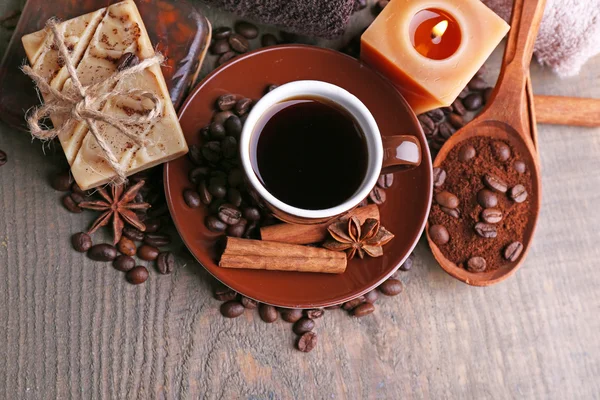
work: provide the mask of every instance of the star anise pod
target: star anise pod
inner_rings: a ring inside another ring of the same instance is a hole
[[[364,258],[365,253],[372,257],[379,257],[383,255],[383,251],[382,246],[388,243],[394,236],[393,234],[383,227],[377,219],[370,218],[366,219],[362,227],[358,218],[353,215],[350,219],[336,221],[327,228],[332,238],[326,241],[322,246],[326,248],[335,251],[346,251],[348,259],[352,259],[357,253],[361,259]]]
[[[103,188],[96,190],[104,200],[90,201],[78,203],[80,208],[104,212],[95,220],[87,234],[92,234],[101,227],[107,225],[112,217],[113,238],[114,244],[118,243],[121,238],[124,225],[124,221],[141,231],[145,231],[145,224],[141,221],[133,210],[145,210],[152,206],[147,203],[134,203],[133,201],[145,182],[142,180],[132,186],[124,192],[124,185],[112,186],[110,194]]]

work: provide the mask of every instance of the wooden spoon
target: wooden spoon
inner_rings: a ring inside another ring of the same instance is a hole
[[[539,213],[541,197],[540,167],[535,146],[532,140],[529,117],[526,104],[527,99],[526,90],[528,73],[535,40],[544,10],[545,0],[514,0],[511,27],[505,51],[501,73],[488,105],[479,116],[452,136],[440,150],[434,162],[434,167],[440,166],[451,151],[463,141],[473,137],[487,137],[507,142],[520,153],[530,172],[532,181],[532,192],[527,195],[532,209],[523,240],[524,249],[517,261],[504,265],[496,270],[480,273],[472,273],[458,266],[446,258],[429,236],[429,223],[427,227],[427,237],[434,256],[443,269],[452,276],[468,284],[476,286],[488,286],[506,279],[520,267],[529,250]]]

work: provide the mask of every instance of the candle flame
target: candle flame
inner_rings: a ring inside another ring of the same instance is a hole
[[[431,35],[432,39],[436,39],[441,37],[444,34],[448,27],[448,22],[447,20],[443,20],[437,24],[433,27]]]

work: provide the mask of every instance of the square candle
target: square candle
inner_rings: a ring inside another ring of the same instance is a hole
[[[390,80],[400,91],[417,115],[442,106],[450,106],[509,30],[508,24],[478,0],[392,0],[361,37],[361,59]]]
[[[133,0],[125,0],[94,12],[61,23],[57,27],[63,34],[80,82],[85,86],[101,82],[117,72],[119,59],[126,53],[133,53],[141,60],[152,57],[155,53],[141,17]],[[154,65],[135,75],[130,75],[111,87],[106,87],[107,92],[136,89],[153,93],[163,101],[164,109],[157,121],[129,126],[132,130],[151,143],[143,147],[138,146],[111,125],[97,121],[98,130],[128,176],[140,171],[184,155],[188,149],[159,64]],[[79,122],[59,137],[74,179],[84,191],[110,182],[116,177],[97,141],[89,131],[86,123]],[[22,41],[33,70],[42,75],[53,88],[63,91],[68,90],[73,85],[64,65],[60,61],[53,42],[53,35],[46,29],[40,31],[23,37]],[[142,114],[149,108],[142,102],[123,97],[109,99],[102,107],[102,112],[119,117],[126,117],[136,113]],[[62,124],[64,119],[52,114],[51,118],[55,126]]]

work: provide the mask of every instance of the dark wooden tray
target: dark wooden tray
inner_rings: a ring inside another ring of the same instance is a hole
[[[196,80],[210,42],[211,30],[209,22],[194,6],[190,0],[135,0],[141,14],[152,42],[168,59],[162,69],[175,107],[179,108],[188,92]],[[31,107],[40,103],[32,82],[18,69],[27,61],[21,42],[21,36],[42,29],[48,19],[55,16],[64,20],[88,13],[119,1],[120,0],[63,0],[59,2],[44,0],[28,0],[23,10],[21,17],[6,51],[0,63],[0,119],[12,126],[21,129],[25,128],[25,113]]]

